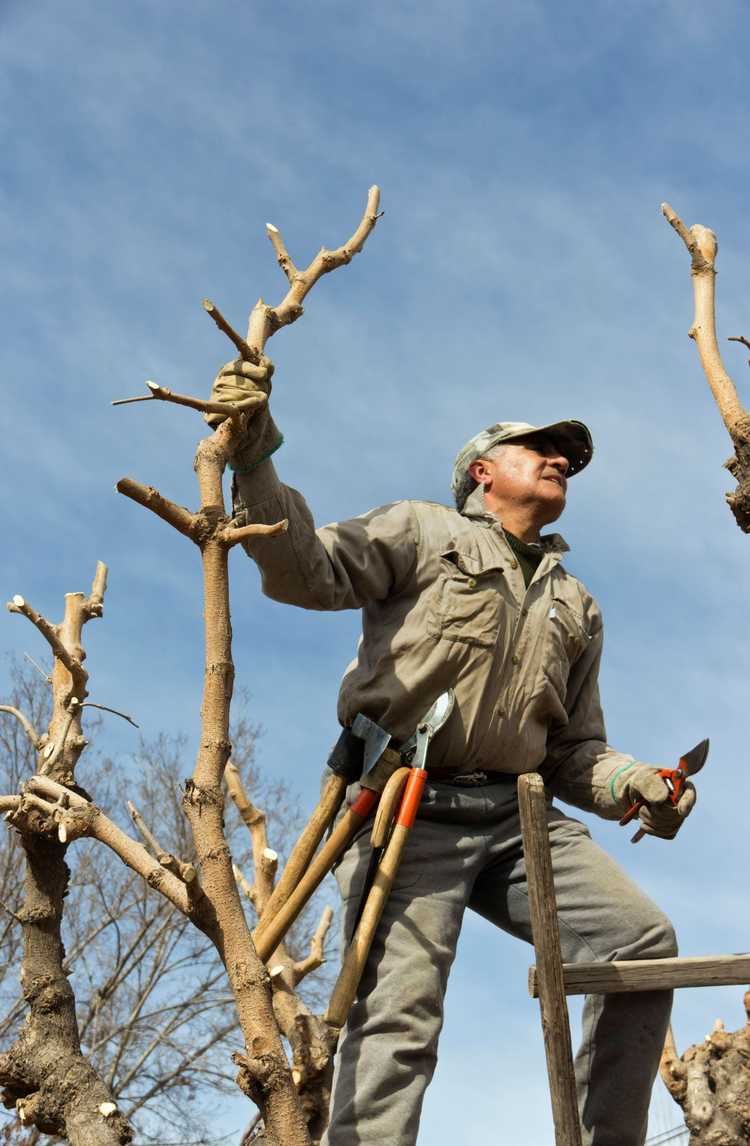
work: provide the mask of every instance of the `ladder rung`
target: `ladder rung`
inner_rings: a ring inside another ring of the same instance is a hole
[[[745,954],[724,955],[590,963],[563,964],[565,994],[604,994],[678,988],[744,984],[750,982],[750,954]],[[536,966],[529,968],[529,992],[532,997],[538,997]]]

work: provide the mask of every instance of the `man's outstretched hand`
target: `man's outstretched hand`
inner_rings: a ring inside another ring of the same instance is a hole
[[[239,357],[223,366],[214,380],[211,392],[211,400],[234,404],[239,403],[254,394],[270,395],[274,364],[264,354],[258,366]],[[245,432],[237,442],[232,452],[232,465],[237,473],[248,473],[278,449],[284,439],[275,424],[268,408],[268,404],[264,403],[247,415]],[[205,414],[205,419],[214,429],[225,420],[225,414]]]
[[[646,802],[639,811],[640,825],[646,833],[664,839],[673,839],[696,803],[696,791],[694,785],[687,781],[676,805],[670,799],[671,793],[664,779],[659,776],[659,769],[648,765],[639,765],[626,775],[624,790],[629,806],[642,798]]]

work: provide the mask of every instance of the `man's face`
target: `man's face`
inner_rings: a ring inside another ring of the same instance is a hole
[[[477,460],[469,467],[469,472],[484,488],[485,494],[500,502],[533,508],[540,523],[545,524],[558,518],[565,507],[569,462],[552,439],[542,434],[534,434],[502,444],[497,456]]]

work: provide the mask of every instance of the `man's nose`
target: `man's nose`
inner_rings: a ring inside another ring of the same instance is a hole
[[[549,464],[560,471],[563,476],[567,475],[567,473],[570,467],[570,462],[564,455],[556,454],[548,458]]]

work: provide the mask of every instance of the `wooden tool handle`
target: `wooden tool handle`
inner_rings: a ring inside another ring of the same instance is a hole
[[[378,800],[378,794],[364,787],[356,800],[343,816],[320,852],[315,856],[307,870],[285,903],[265,927],[261,923],[254,931],[253,938],[258,956],[264,961],[269,957],[298,916],[310,898],[357,831],[368,817]]]
[[[336,816],[345,795],[347,784],[347,779],[332,772],[327,781],[319,802],[297,841],[259,920],[258,928],[266,927],[288,899],[308,865],[327,829]]]

